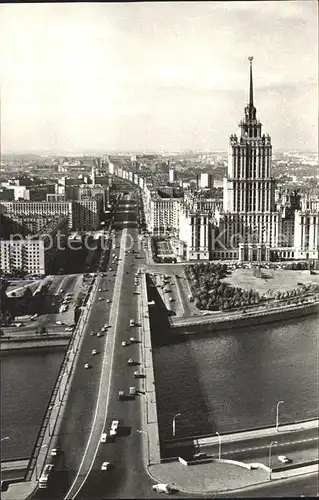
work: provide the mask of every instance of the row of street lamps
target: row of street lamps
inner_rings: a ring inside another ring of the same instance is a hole
[[[280,431],[279,430],[279,406],[285,402],[281,400],[278,402],[276,406],[276,432]],[[178,416],[181,416],[181,413],[177,413],[173,416],[172,421],[172,434],[174,438],[176,434],[176,425],[175,421]],[[219,436],[218,432],[215,433]]]
[[[279,406],[284,403],[281,399],[277,404],[276,407],[276,432],[280,431],[279,430]],[[271,442],[269,446],[269,478],[271,478],[271,451],[273,446],[278,444],[278,442],[276,441],[271,441]],[[173,416],[172,423],[172,433],[174,438],[176,434],[176,427],[175,420],[179,415],[180,417],[181,413],[177,413]],[[220,434],[216,431],[216,435],[218,436],[218,459],[221,460],[221,438]],[[143,431],[139,431],[137,432],[141,432]]]

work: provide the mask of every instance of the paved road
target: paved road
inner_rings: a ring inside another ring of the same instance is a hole
[[[142,455],[143,450],[141,434],[136,432],[141,426],[140,406],[143,395],[138,395],[135,400],[125,401],[119,401],[117,397],[119,389],[128,391],[129,386],[133,385],[142,389],[142,382],[133,378],[134,367],[127,366],[127,360],[129,356],[135,360],[139,360],[140,352],[140,344],[134,344],[127,347],[121,347],[121,340],[127,340],[133,335],[138,337],[138,327],[129,328],[129,318],[137,319],[137,304],[138,296],[134,294],[134,274],[139,265],[143,263],[142,259],[136,259],[134,254],[125,255],[124,269],[124,277],[119,304],[119,310],[124,312],[118,317],[117,338],[117,350],[115,348],[110,393],[110,410],[108,416],[110,420],[119,419],[121,428],[121,435],[112,443],[106,443],[100,445],[91,471],[83,487],[77,495],[76,499],[127,498],[156,498],[156,494],[152,492],[151,485],[155,483],[145,472]],[[101,465],[104,461],[110,461],[113,467],[107,472],[101,471]],[[137,230],[130,227],[128,231],[135,242],[137,238]],[[122,209],[116,218],[117,224],[124,214]],[[131,215],[133,211],[129,210],[127,214]],[[137,249],[136,243],[133,250]],[[125,203],[125,199],[120,204]]]
[[[296,463],[309,460],[316,459],[318,444],[318,429],[314,428],[292,432],[288,434],[280,435],[280,433],[265,437],[257,438],[252,438],[235,443],[231,442],[226,442],[221,445],[222,458],[244,461],[250,461],[257,460],[268,465],[269,447],[271,441],[277,441],[278,443],[272,450],[272,465],[278,467],[280,463],[277,458],[278,455],[287,455]],[[201,451],[210,454],[217,458],[218,454],[218,442],[217,444],[203,447],[201,447]]]
[[[131,498],[148,498],[155,495],[150,488],[153,483],[144,470],[142,458],[142,436],[136,432],[140,427],[140,398],[145,397],[139,394],[134,401],[118,401],[117,394],[120,389],[128,391],[130,385],[138,386],[139,381],[133,378],[134,368],[127,365],[127,358],[139,359],[140,344],[136,343],[128,347],[121,347],[121,340],[138,335],[138,328],[129,328],[129,317],[136,319],[138,295],[134,295],[134,274],[140,262],[133,253],[123,257],[124,269],[122,291],[117,305],[119,309],[118,321],[115,336],[116,342],[114,353],[110,391],[110,404],[106,427],[108,428],[112,419],[120,420],[121,433],[114,443],[99,444],[101,430],[92,437],[88,456],[86,460],[87,464],[94,459],[94,447],[98,446],[92,470],[76,498],[112,498],[116,497]],[[44,492],[38,489],[35,498],[64,498],[76,476],[89,438],[99,391],[99,385],[102,368],[102,355],[108,335],[100,338],[90,335],[91,330],[99,331],[104,323],[109,323],[110,305],[96,296],[84,334],[84,338],[73,380],[69,398],[66,405],[66,412],[62,427],[57,438],[57,447],[62,451],[57,461],[49,490]],[[111,271],[106,278],[100,278],[99,288],[108,290],[97,295],[106,297],[113,297],[115,277]],[[133,225],[134,219],[129,211],[118,216],[116,221],[119,225],[124,220],[129,219],[129,223]],[[102,461],[110,461],[114,467],[108,472],[101,471]],[[78,478],[76,487],[72,492],[71,499],[84,478],[86,470],[83,475]],[[132,226],[129,231],[134,240],[137,236],[136,229]],[[84,362],[89,362],[93,367],[89,370],[84,370]],[[122,234],[121,230],[116,233],[117,245]],[[95,348],[100,353],[96,356],[92,356],[91,351]],[[119,248],[111,251],[119,256]],[[112,269],[117,267],[112,263]]]

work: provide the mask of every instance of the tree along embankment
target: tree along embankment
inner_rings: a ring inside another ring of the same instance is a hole
[[[173,333],[178,333],[193,334],[213,331],[218,330],[227,329],[234,324],[239,327],[244,326],[251,326],[255,324],[263,324],[286,320],[296,317],[300,317],[319,313],[319,302],[305,304],[281,306],[273,309],[262,310],[259,308],[254,311],[250,311],[245,313],[241,312],[224,313],[216,315],[212,314],[200,317],[196,316],[183,318],[177,318],[171,317],[170,322]]]
[[[27,335],[23,337],[21,336],[18,338],[12,338],[2,337],[1,342],[0,348],[1,352],[13,350],[18,350],[35,348],[50,347],[54,347],[65,346],[69,343],[71,334],[48,334],[42,337],[38,335]]]

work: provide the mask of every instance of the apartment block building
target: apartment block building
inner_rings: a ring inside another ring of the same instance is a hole
[[[98,229],[100,222],[100,217],[103,206],[101,199],[96,199],[92,200],[62,201],[33,202],[25,201],[0,202],[0,213],[2,213],[10,218],[15,217],[20,217],[23,219],[24,217],[37,216],[41,217],[46,216],[54,216],[63,215],[68,216],[69,229],[80,229],[87,230]]]
[[[58,243],[62,247],[68,234],[68,215],[63,215],[53,219],[36,234],[23,237],[17,234],[8,240],[0,240],[0,269],[4,272],[10,274],[17,270],[23,271],[29,274],[42,275],[49,273],[55,256],[58,249]]]
[[[180,222],[179,218],[180,216],[181,198],[164,198],[157,194],[153,194],[150,199],[146,218],[147,228],[153,235],[165,235],[168,231],[172,233],[178,233]]]

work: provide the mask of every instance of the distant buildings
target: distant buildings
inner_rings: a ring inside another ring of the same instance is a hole
[[[201,173],[200,176],[199,183],[199,187],[202,189],[209,188],[207,189],[212,189],[214,186],[214,182],[213,175],[210,173]]]
[[[176,176],[176,171],[174,166],[170,166],[169,169],[169,183],[175,183],[177,179]]]
[[[17,234],[8,240],[0,240],[0,268],[4,273],[12,274],[18,270],[29,274],[42,275],[49,273],[55,256],[58,249],[58,244],[63,245],[68,233],[68,216],[61,216],[53,219],[36,234],[21,238],[21,234]]]
[[[24,235],[29,231],[38,235],[30,244],[27,239],[12,246],[0,231],[1,245],[1,264],[7,270],[19,265],[35,273],[34,269],[47,270],[52,254],[46,253],[42,232],[48,227],[55,228],[53,219],[58,220],[57,225],[67,223],[67,229],[88,231],[99,228],[102,214],[109,207],[111,190],[118,184],[117,178],[130,182],[141,190],[146,227],[151,235],[162,237],[171,236],[175,254],[186,260],[231,260],[252,262],[319,259],[319,197],[312,194],[304,195],[297,185],[288,190],[285,180],[290,171],[286,171],[277,185],[273,174],[272,145],[270,135],[262,133],[262,125],[257,118],[253,91],[252,58],[250,62],[248,103],[244,110],[244,118],[240,121],[238,131],[230,136],[227,166],[227,174],[221,183],[221,178],[225,173],[225,159],[217,156],[215,165],[212,157],[190,153],[183,158],[179,154],[173,155],[172,164],[158,155],[124,156],[114,155],[101,158],[67,158],[59,162],[59,171],[66,174],[58,179],[47,179],[47,184],[40,185],[27,178],[2,183],[0,189],[0,215],[10,221],[11,229]],[[299,163],[307,172],[303,157]],[[284,164],[291,168],[285,158]],[[189,175],[184,176],[190,166]]]

